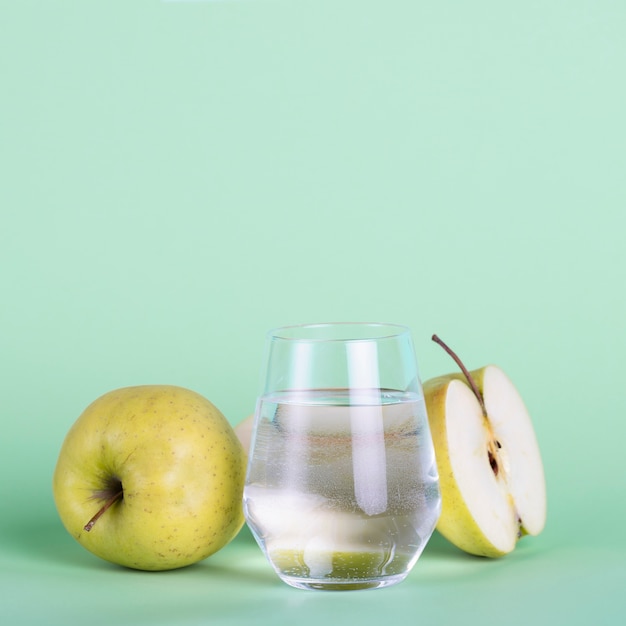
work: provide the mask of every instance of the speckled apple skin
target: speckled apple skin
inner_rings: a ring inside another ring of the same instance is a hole
[[[228,544],[237,534],[243,525],[242,497],[246,465],[246,454],[234,431],[222,413],[203,396],[184,388],[166,385],[149,385],[123,388],[105,394],[92,403],[71,427],[62,445],[53,477],[53,495],[60,518],[68,532],[89,551],[105,560],[131,568],[156,571],[183,567],[204,559]],[[122,482],[123,498],[111,506],[97,521],[89,533],[83,528],[106,501],[103,493],[112,477]]]

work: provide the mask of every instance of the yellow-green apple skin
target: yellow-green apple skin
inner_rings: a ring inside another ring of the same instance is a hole
[[[435,448],[442,496],[442,511],[436,529],[457,547],[471,554],[488,557],[501,557],[514,549],[519,538],[526,534],[536,535],[544,528],[546,517],[546,492],[542,461],[533,427],[523,402],[512,383],[500,368],[490,365],[470,372],[484,400],[487,416],[463,374],[451,374],[426,381],[423,386],[430,428]]]
[[[202,560],[224,547],[235,537],[243,525],[242,495],[245,477],[246,455],[233,429],[222,413],[204,397],[188,389],[167,385],[147,385],[122,388],[105,394],[88,406],[69,430],[61,448],[53,477],[53,495],[60,519],[69,533],[86,549],[105,560],[131,568],[156,571],[180,568]],[[97,520],[88,532],[84,527],[122,485],[123,494]]]

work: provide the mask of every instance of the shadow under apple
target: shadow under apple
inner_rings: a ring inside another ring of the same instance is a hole
[[[422,554],[421,558],[468,560],[472,561],[480,558],[462,551],[454,545],[438,532],[436,530],[431,537]]]
[[[40,566],[45,564],[56,568],[60,566],[88,570],[134,573],[148,575],[165,575],[175,576],[196,571],[202,576],[231,577],[239,581],[260,582],[272,585],[278,581],[246,525],[232,541],[216,553],[201,561],[183,568],[169,570],[161,572],[147,572],[135,570],[102,560],[85,549],[69,535],[58,518],[44,514],[21,519],[14,517],[9,520],[5,520],[0,529],[0,551],[8,557],[23,561],[36,562]]]
[[[38,519],[29,518],[24,520],[14,518],[3,524],[2,535],[3,551],[26,560],[35,560],[40,563],[61,564],[72,565],[85,568],[109,568],[113,565],[96,558],[89,554],[68,534],[59,520],[49,516]]]

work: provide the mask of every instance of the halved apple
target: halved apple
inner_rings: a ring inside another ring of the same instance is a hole
[[[434,334],[433,340],[440,344],[454,359],[462,370],[461,374],[454,373],[428,380],[423,385],[431,431],[435,446],[442,498],[442,512],[436,529],[452,543],[468,553],[489,557],[499,557],[512,551],[523,534],[536,535],[544,528],[546,517],[546,489],[542,459],[531,419],[522,399],[512,382],[498,366],[491,365],[469,372],[451,349]]]

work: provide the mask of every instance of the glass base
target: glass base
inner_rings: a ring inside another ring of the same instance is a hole
[[[387,576],[375,579],[353,579],[347,578],[343,579],[333,578],[317,579],[290,577],[291,576],[280,575],[281,580],[292,587],[307,590],[338,591],[361,590],[382,588],[398,584],[406,578],[406,573],[401,575]]]

